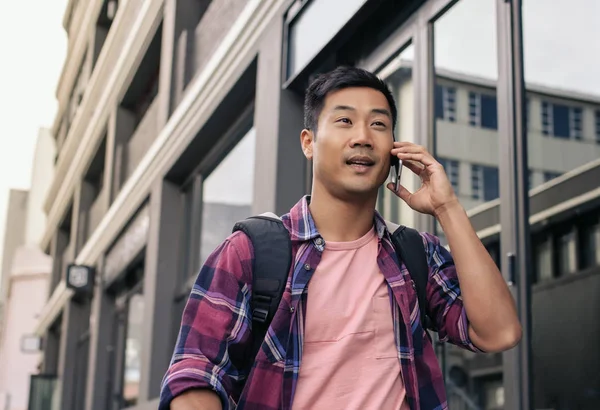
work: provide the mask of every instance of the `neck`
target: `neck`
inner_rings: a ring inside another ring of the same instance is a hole
[[[361,238],[373,228],[373,220],[375,211],[376,195],[365,194],[364,198],[350,199],[342,199],[331,194],[314,183],[309,208],[317,229],[322,237],[327,241],[338,242],[346,242],[355,240]]]

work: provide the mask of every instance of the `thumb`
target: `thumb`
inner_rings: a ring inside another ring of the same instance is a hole
[[[409,203],[409,200],[412,195],[413,194],[402,185],[399,185],[398,191],[394,191],[394,184],[390,182],[390,183],[387,184],[387,188],[395,194],[400,198],[407,203]]]

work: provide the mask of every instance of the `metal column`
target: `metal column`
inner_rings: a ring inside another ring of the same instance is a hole
[[[530,249],[528,179],[527,136],[524,118],[525,90],[523,59],[521,0],[497,0],[498,60],[498,101],[499,131],[501,158],[500,162],[501,224],[502,273],[507,281],[512,284],[511,289],[516,300],[523,331],[523,337],[520,345],[503,355],[505,398],[505,409],[532,410],[531,331]]]

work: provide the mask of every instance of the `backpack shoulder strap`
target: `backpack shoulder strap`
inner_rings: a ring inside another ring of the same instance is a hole
[[[252,354],[249,358],[252,363],[259,350],[272,320],[277,310],[286,285],[292,258],[291,240],[288,231],[283,224],[281,218],[272,213],[266,213],[250,217],[235,224],[232,232],[242,231],[247,235],[253,244],[254,252],[254,259],[252,277],[253,284],[251,302],[253,345]]]
[[[435,330],[433,323],[427,315],[427,294],[426,290],[429,276],[429,268],[423,238],[417,230],[386,221],[386,224],[391,234],[392,239],[399,261],[404,263],[414,282],[417,295],[422,326],[426,330],[428,329]]]

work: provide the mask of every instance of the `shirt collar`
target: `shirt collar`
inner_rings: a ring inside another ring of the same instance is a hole
[[[291,209],[288,215],[283,217],[284,220],[287,219],[288,230],[292,241],[309,241],[320,237],[320,236],[309,208],[310,200],[310,195],[304,195]],[[382,239],[388,232],[386,223],[382,216],[375,210],[374,219],[374,225],[379,239]]]

